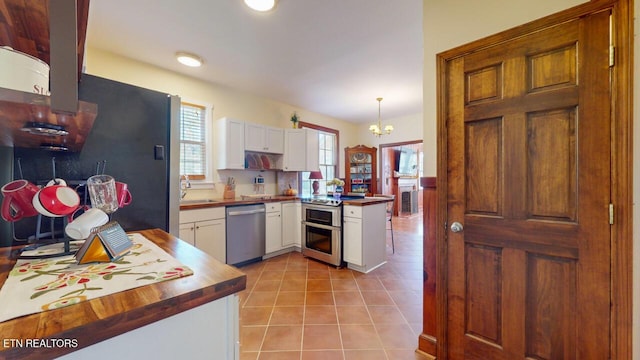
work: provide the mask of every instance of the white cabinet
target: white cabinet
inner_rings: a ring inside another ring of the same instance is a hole
[[[115,358],[128,359],[215,359],[236,360],[240,358],[239,343],[239,300],[237,294],[233,294],[162,319],[94,344],[57,358],[64,360],[110,360]],[[121,355],[114,357],[114,351]]]
[[[264,204],[266,208],[265,229],[266,232],[265,237],[265,253],[268,254],[282,249],[282,229],[281,208],[281,204],[278,202]]]
[[[251,151],[267,153],[283,154],[284,150],[284,129],[250,123],[245,123],[245,128],[244,149],[247,151]]]
[[[188,242],[220,261],[226,263],[226,216],[224,207],[211,208],[180,211],[180,218],[179,237],[183,240]]]
[[[245,169],[245,125],[244,121],[224,117],[218,120],[216,124],[217,169]]]
[[[181,223],[179,226],[179,238],[182,240],[187,242],[193,246],[195,246],[195,223]]]
[[[295,202],[282,202],[282,245],[284,248],[292,246],[301,247],[302,228],[301,225],[302,218],[301,207],[301,203],[297,201]]]
[[[226,262],[226,221],[224,217],[224,218],[197,222],[195,224],[195,246],[222,262]]]
[[[305,129],[285,129],[285,146],[283,160],[283,171],[317,171],[319,168],[319,140],[318,131],[313,129],[303,128]]]
[[[343,210],[343,260],[348,263],[348,268],[362,272],[367,273],[380,266],[386,263],[386,203],[361,206],[344,205]]]
[[[358,218],[343,216],[343,237],[344,241],[343,246],[343,257],[344,261],[350,264],[361,266],[364,264],[362,256],[362,219]]]

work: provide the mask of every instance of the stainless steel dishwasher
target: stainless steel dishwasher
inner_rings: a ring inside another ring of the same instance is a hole
[[[226,256],[227,264],[235,265],[237,266],[260,260],[265,253],[265,204],[254,204],[252,205],[239,205],[226,207]]]

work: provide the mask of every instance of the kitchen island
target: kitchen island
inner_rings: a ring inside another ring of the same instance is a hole
[[[17,318],[0,323],[0,335],[2,342],[0,349],[0,359],[49,359],[59,357],[66,359],[123,359],[146,358],[232,359],[237,358],[238,306],[236,293],[246,289],[246,275],[237,269],[219,262],[203,252],[159,229],[151,229],[138,232],[194,271],[193,275],[168,281],[156,283],[97,298],[59,309],[42,312]],[[0,248],[0,285],[4,284],[15,262],[14,257],[19,247]]]
[[[343,260],[347,263],[347,267],[353,270],[365,273],[371,272],[385,264],[387,260],[386,244],[386,211],[387,203],[393,201],[392,199],[380,197],[367,197],[362,199],[345,200],[343,203]]]

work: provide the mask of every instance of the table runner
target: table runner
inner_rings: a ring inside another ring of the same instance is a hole
[[[21,259],[17,261],[0,291],[0,322],[26,315],[59,308],[107,295],[154,283],[192,275],[193,271],[184,265],[139,233],[128,234],[134,244],[129,253],[118,260],[114,262],[77,265],[73,255],[42,259]],[[23,253],[25,255],[55,254],[61,252],[62,244],[53,244]],[[78,248],[83,242],[72,242],[72,248]]]

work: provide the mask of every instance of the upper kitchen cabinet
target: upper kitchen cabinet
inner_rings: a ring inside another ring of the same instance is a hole
[[[224,117],[218,120],[216,126],[218,156],[217,165],[218,169],[245,169],[245,125],[244,121]]]
[[[285,129],[285,149],[283,158],[283,171],[317,171],[319,168],[319,135],[318,131],[313,129],[304,128],[302,129]]]
[[[51,96],[22,91],[8,84],[0,83],[0,146],[40,148],[59,150],[80,151],[97,115],[97,105],[78,101],[78,81],[83,60],[89,5],[89,0],[62,0],[50,1],[0,0],[0,44],[10,47],[17,51],[41,60],[50,66],[50,84]],[[11,64],[0,64],[0,66],[11,67]]]
[[[245,123],[245,150],[249,151],[278,154],[283,154],[284,150],[284,129],[250,123]]]

